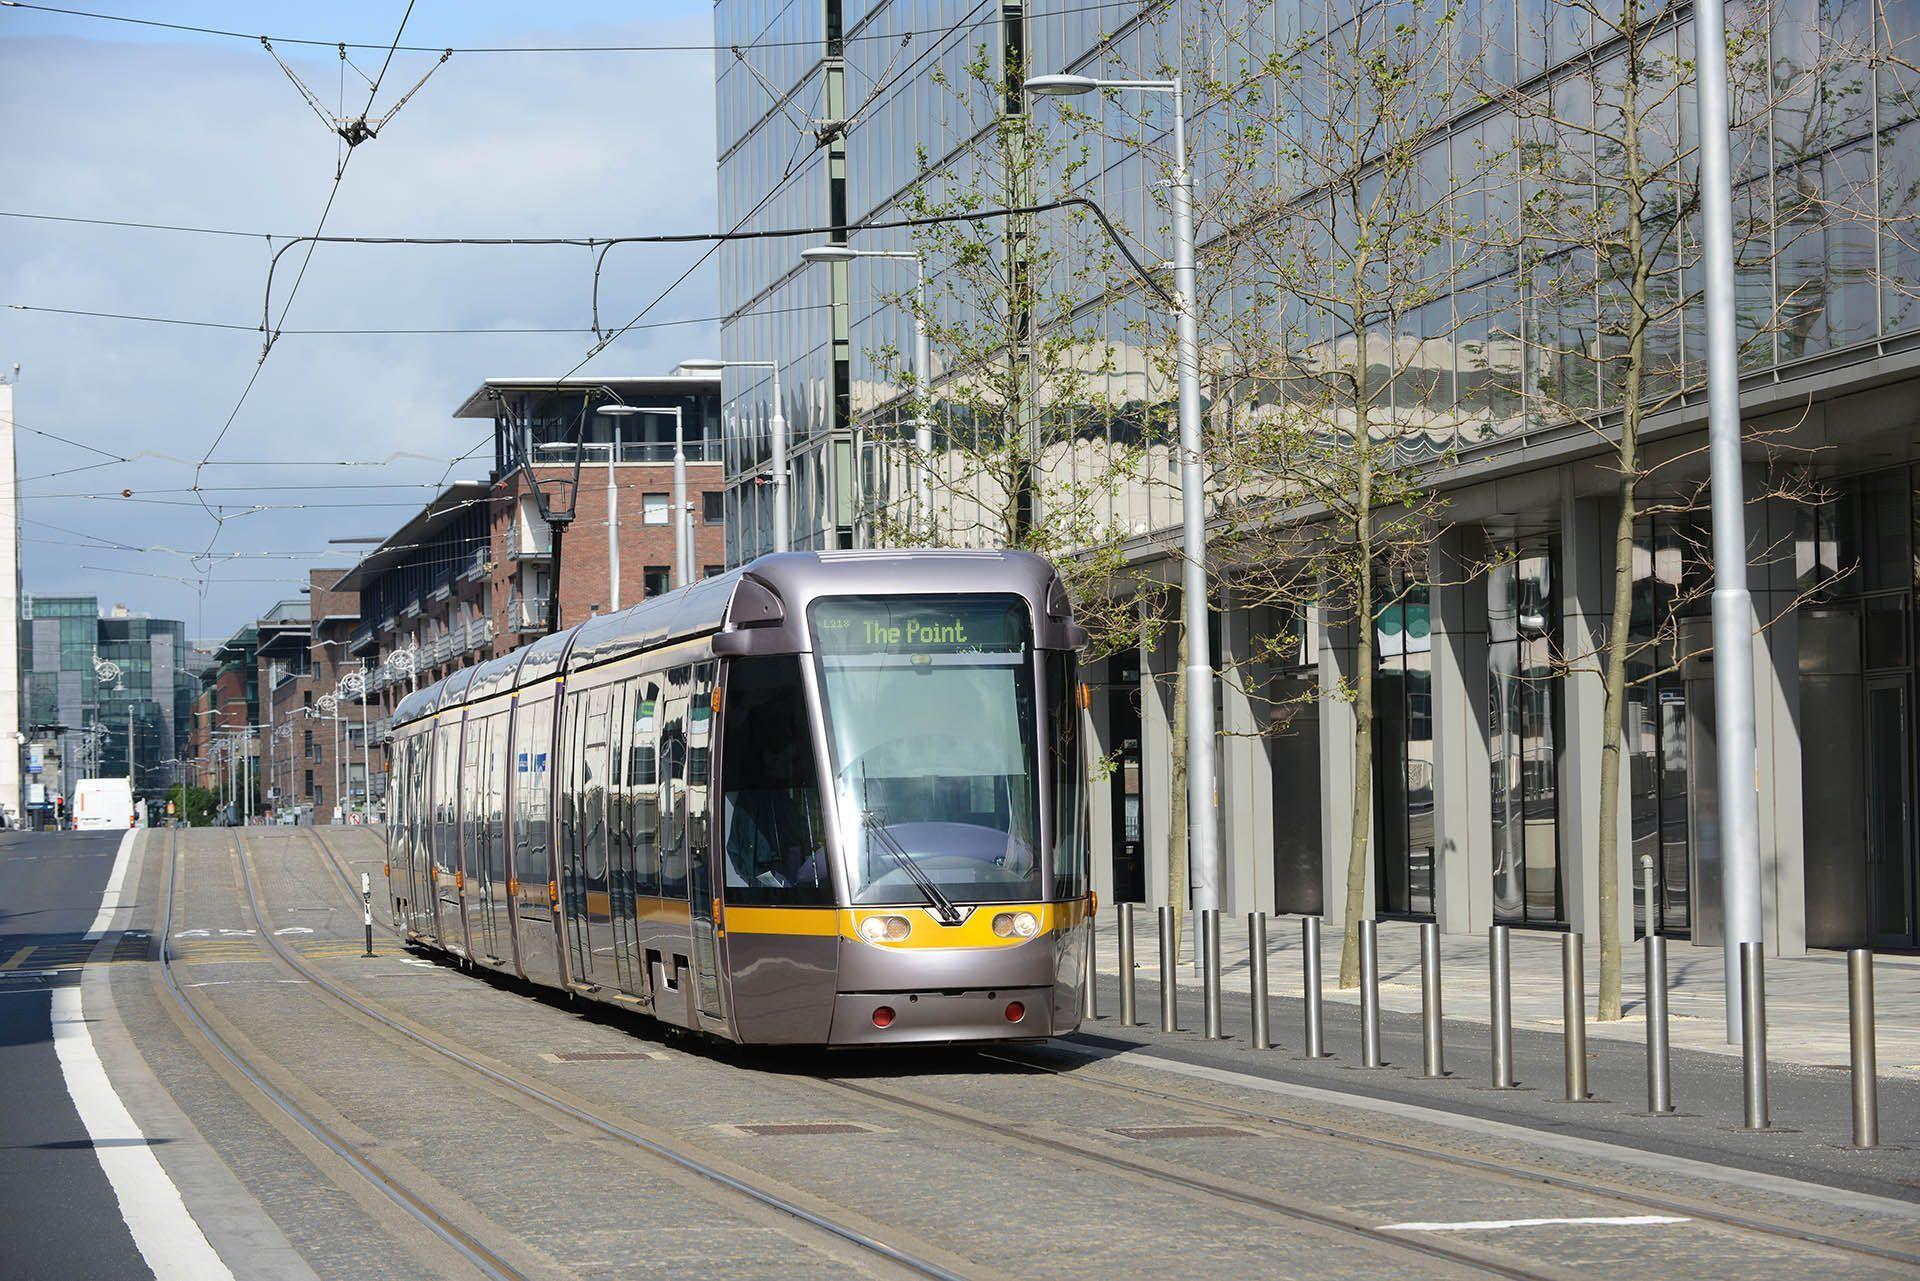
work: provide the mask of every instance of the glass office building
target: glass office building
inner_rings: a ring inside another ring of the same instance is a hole
[[[1540,156],[1604,170],[1615,158],[1573,126],[1624,77],[1621,52],[1572,6],[1539,0],[1469,0],[1446,39],[1488,89],[1513,88],[1553,105],[1555,119],[1517,118],[1479,92],[1427,132],[1414,165],[1448,191],[1452,238],[1423,250],[1437,283],[1372,337],[1398,358],[1383,405],[1445,505],[1428,572],[1389,584],[1375,626],[1373,910],[1472,931],[1490,924],[1598,930],[1599,675],[1566,655],[1592,652],[1612,612],[1615,520],[1604,434],[1625,390],[1606,363],[1619,299],[1593,254],[1572,243],[1534,253],[1477,230],[1509,226],[1541,190]],[[1736,93],[1737,285],[1747,421],[1766,444],[1749,451],[1762,850],[1770,947],[1920,946],[1920,778],[1915,541],[1920,530],[1920,77],[1920,4],[1912,0],[1782,0],[1732,13],[1757,36]],[[835,240],[866,251],[925,247],[910,229],[873,227],[906,213],[910,192],[978,189],[983,208],[998,203],[981,140],[1000,112],[1030,112],[1059,139],[1057,108],[999,89],[1010,68],[1140,80],[1183,67],[1189,82],[1306,48],[1309,70],[1328,33],[1416,10],[1367,2],[1089,5],[1073,0],[718,0],[719,112],[719,197],[725,227],[825,229],[816,235],[734,241],[721,250],[725,357],[779,362],[793,454],[793,546],[865,546],[899,486],[889,451],[907,400],[898,354],[910,350],[912,264],[886,259],[804,266],[799,248]],[[1352,740],[1353,624],[1237,600],[1229,584],[1218,601],[1217,653],[1251,678],[1222,683],[1220,758],[1227,908],[1304,911],[1335,903],[1347,876]],[[1704,518],[1668,502],[1633,533],[1632,668],[1624,731],[1619,910],[1706,945],[1720,935]],[[1174,389],[1148,353],[1168,320],[1152,294],[1127,285],[1087,294],[1070,321],[1081,349],[1103,351],[1095,412],[1043,449],[1040,466],[1064,477],[1095,477],[1104,451],[1140,447],[1145,481],[1103,491],[1108,526],[1138,534],[1138,577],[1167,579],[1177,552],[1178,490],[1162,423]],[[1158,901],[1165,893],[1173,648],[1167,641],[1093,665],[1092,734],[1117,762],[1092,813],[1101,892]],[[1055,181],[1100,204],[1142,263],[1165,260],[1166,101],[1134,94],[1082,98]],[[1646,430],[1674,457],[1698,450],[1705,418],[1696,218],[1682,184],[1648,207],[1646,225],[1669,235],[1658,268],[1670,306],[1649,329],[1660,409]],[[731,561],[766,551],[768,382],[762,371],[728,370],[723,392]],[[1225,244],[1207,203],[1225,182],[1231,109],[1191,93],[1188,126],[1203,239]],[[1269,306],[1299,362],[1353,341],[1297,300],[1244,288],[1208,303],[1222,318]],[[1675,81],[1654,93],[1646,133],[1683,158],[1695,144],[1692,87]],[[971,426],[939,384],[965,375],[935,349],[935,442],[948,451]],[[1686,66],[1692,29],[1684,6],[1654,22],[1645,56]],[[1097,230],[1053,249],[1061,281],[1104,252]],[[1270,143],[1273,189],[1301,180],[1284,147]],[[1656,869],[1651,903],[1635,870],[1644,854]],[[1231,420],[1228,388],[1209,398],[1216,421]],[[1701,475],[1680,464],[1669,499]]]
[[[103,617],[95,596],[30,596],[23,611],[21,652],[26,731],[30,737],[57,740],[67,779],[128,775],[129,750],[133,753],[136,793],[156,798],[175,782],[176,759],[184,754],[194,683],[188,671],[183,622],[137,616],[117,607]],[[112,663],[118,674],[102,681],[95,662]]]

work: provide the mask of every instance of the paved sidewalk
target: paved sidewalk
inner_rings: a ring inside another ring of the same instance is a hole
[[[1822,952],[1799,958],[1766,958],[1769,1058],[1808,1065],[1845,1066],[1849,1060],[1846,965],[1842,954]],[[1668,951],[1670,1037],[1673,1047],[1738,1056],[1739,1048],[1725,1043],[1721,951],[1672,939]],[[1881,1075],[1920,1078],[1920,957],[1880,955],[1875,962],[1878,1061]],[[1563,1022],[1559,932],[1515,929],[1511,933],[1513,1019],[1516,1027],[1557,1030]],[[1488,943],[1484,936],[1442,935],[1443,1010],[1447,1019],[1485,1023],[1489,1020]],[[1416,1013],[1422,1008],[1418,925],[1387,921],[1378,928],[1382,1009]],[[1644,1041],[1643,950],[1637,939],[1626,946],[1622,981],[1625,1018],[1608,1024],[1595,1021],[1599,967],[1597,940],[1588,938],[1585,960],[1589,1036]],[[1303,988],[1300,917],[1269,918],[1270,990],[1274,996],[1298,996]],[[1227,917],[1222,925],[1223,990],[1244,993],[1249,989],[1247,922],[1244,917]],[[1136,962],[1141,981],[1157,981],[1159,957],[1156,919],[1151,911],[1135,908]],[[1360,990],[1337,987],[1341,935],[1328,929],[1322,940],[1323,1000],[1358,1006]],[[1118,913],[1107,906],[1100,913],[1097,953],[1101,975],[1116,974]],[[1200,977],[1192,965],[1191,931],[1182,934],[1180,987],[1200,990]]]

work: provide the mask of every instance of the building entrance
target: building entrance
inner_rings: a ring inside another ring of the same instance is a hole
[[[1112,865],[1115,902],[1146,902],[1146,882],[1141,738],[1142,722],[1140,659],[1137,649],[1116,653],[1109,659],[1108,742],[1114,759],[1110,793],[1112,809]]]

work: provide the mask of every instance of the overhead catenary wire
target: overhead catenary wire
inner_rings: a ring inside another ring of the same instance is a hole
[[[383,50],[390,47],[386,43],[272,35],[180,22],[33,3],[22,0],[0,0],[0,8],[10,8],[250,42],[269,39],[278,44],[328,49]],[[666,53],[725,53],[732,46],[688,42],[615,44],[455,46],[393,44],[392,48],[403,53],[512,55],[517,54]],[[1142,10],[1151,7],[1155,0],[1093,0],[1089,3],[1049,10],[1049,16],[1117,9]],[[937,34],[955,28],[925,28],[864,32],[841,38],[846,45],[871,40],[895,40],[907,35]],[[755,50],[820,47],[822,39],[753,40],[748,47]],[[1000,20],[997,9],[993,17],[966,24],[970,27],[986,26]]]

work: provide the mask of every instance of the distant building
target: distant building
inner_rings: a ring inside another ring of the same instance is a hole
[[[38,596],[27,598],[19,631],[26,734],[30,745],[40,744],[42,765],[55,758],[63,767],[62,788],[83,777],[128,776],[130,741],[136,794],[157,798],[173,785],[188,737],[188,684],[183,680],[187,652],[183,622],[145,617],[117,605],[104,618],[94,596]],[[27,779],[30,797],[35,781],[30,750]]]
[[[685,468],[693,578],[718,572],[725,557],[718,375],[676,373],[652,378],[489,378],[460,404],[454,416],[494,420],[494,460],[489,479],[452,482],[334,584],[334,591],[355,597],[357,618],[347,638],[345,666],[330,683],[315,676],[315,690],[331,690],[356,666],[367,672],[369,725],[373,742],[372,809],[378,814],[385,789],[380,747],[393,706],[405,693],[459,668],[511,650],[548,631],[550,599],[558,592],[560,627],[665,592],[674,585],[673,464],[677,410]],[[567,515],[557,559],[548,514]],[[629,406],[632,414],[601,414],[607,405]]]

